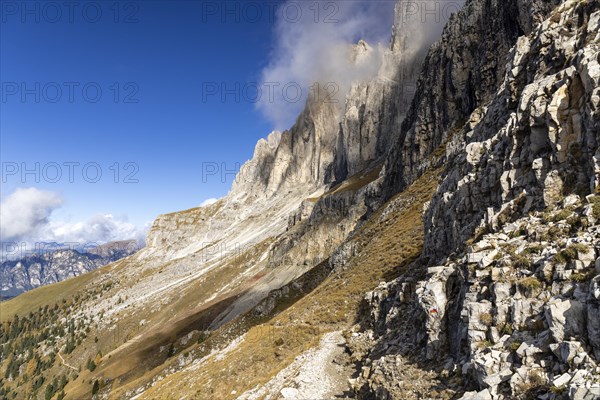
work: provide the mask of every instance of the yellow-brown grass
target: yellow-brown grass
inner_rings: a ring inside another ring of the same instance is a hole
[[[356,321],[358,311],[365,292],[374,288],[380,281],[390,279],[402,272],[409,262],[419,256],[423,241],[422,207],[431,197],[437,185],[439,171],[433,171],[426,174],[404,192],[396,196],[392,201],[404,205],[383,218],[381,211],[373,215],[354,237],[353,242],[360,250],[344,269],[335,271],[314,290],[278,314],[269,321],[251,328],[244,341],[222,358],[211,357],[204,366],[192,371],[183,370],[170,375],[145,392],[142,398],[163,398],[167,394],[175,398],[185,395],[189,398],[204,399],[208,398],[231,399],[248,390],[265,383],[279,371],[288,365],[302,352],[316,345],[320,337],[327,332],[348,327]]]

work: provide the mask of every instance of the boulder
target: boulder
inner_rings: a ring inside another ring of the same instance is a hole
[[[487,250],[485,251],[475,252],[467,254],[467,262],[470,263],[479,263],[492,251]]]
[[[570,400],[598,400],[600,397],[600,386],[595,386],[590,388],[579,386],[571,386],[568,393]]]
[[[558,343],[573,337],[578,338],[585,334],[585,310],[584,306],[581,302],[574,300],[568,300],[554,299],[547,303],[545,313],[547,322],[553,337]]]
[[[571,362],[574,358],[583,352],[582,348],[581,343],[574,341],[567,341],[559,343],[551,344],[550,347],[551,350],[563,364],[567,364]]]
[[[486,255],[479,261],[478,266],[480,268],[486,268],[492,264],[493,264],[498,253],[498,251],[494,249]]]
[[[294,400],[298,398],[299,393],[298,389],[289,387],[285,387],[280,392],[283,398],[286,399]]]
[[[597,276],[591,281],[587,301],[587,334],[589,343],[592,348],[596,358],[600,358],[600,275]]]
[[[477,165],[479,162],[482,156],[485,152],[485,148],[483,143],[473,142],[466,145],[466,156],[467,162],[473,165]]]
[[[564,200],[563,201],[563,208],[567,208],[579,204],[580,200],[581,200],[579,196],[575,194],[571,194],[571,195],[566,196]]]
[[[470,302],[467,306],[468,311],[469,325],[470,330],[487,331],[491,320],[489,320],[492,316],[492,303],[485,300],[478,303],[474,302]]]
[[[459,400],[492,400],[493,398],[489,390],[488,389],[484,389],[483,391],[477,392],[474,391],[465,393]]]
[[[569,373],[564,373],[552,381],[553,386],[554,386],[559,388],[565,386],[570,382],[572,377]]]
[[[507,381],[512,377],[513,373],[510,368],[506,368],[501,371],[495,374],[491,375],[487,377],[483,380],[484,384],[488,386],[489,388],[493,388],[497,387],[500,383]]]
[[[577,254],[577,261],[581,262],[582,266],[582,268],[580,269],[587,268],[593,266],[595,266],[596,260],[596,252],[594,248],[593,247],[589,247],[588,246],[587,251],[578,251]]]

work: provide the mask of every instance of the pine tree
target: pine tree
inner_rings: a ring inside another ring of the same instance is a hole
[[[99,384],[98,380],[95,380],[92,388],[92,395],[95,395],[99,390]]]
[[[88,359],[87,366],[88,370],[91,372],[93,372],[96,368],[96,364],[92,359]]]
[[[51,400],[55,392],[55,388],[54,384],[55,382],[53,381],[46,386],[45,395],[45,400]]]

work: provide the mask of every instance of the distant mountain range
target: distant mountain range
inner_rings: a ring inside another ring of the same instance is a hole
[[[127,240],[107,243],[90,249],[82,250],[77,250],[58,245],[50,247],[56,250],[40,251],[19,259],[3,261],[0,265],[0,299],[5,300],[37,287],[58,282],[75,277],[135,253],[139,248],[136,240]]]

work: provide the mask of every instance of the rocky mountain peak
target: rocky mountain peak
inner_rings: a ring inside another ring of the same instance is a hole
[[[359,40],[352,48],[351,58],[351,62],[357,64],[365,62],[369,59],[369,56],[373,49],[367,42],[363,40]]]

